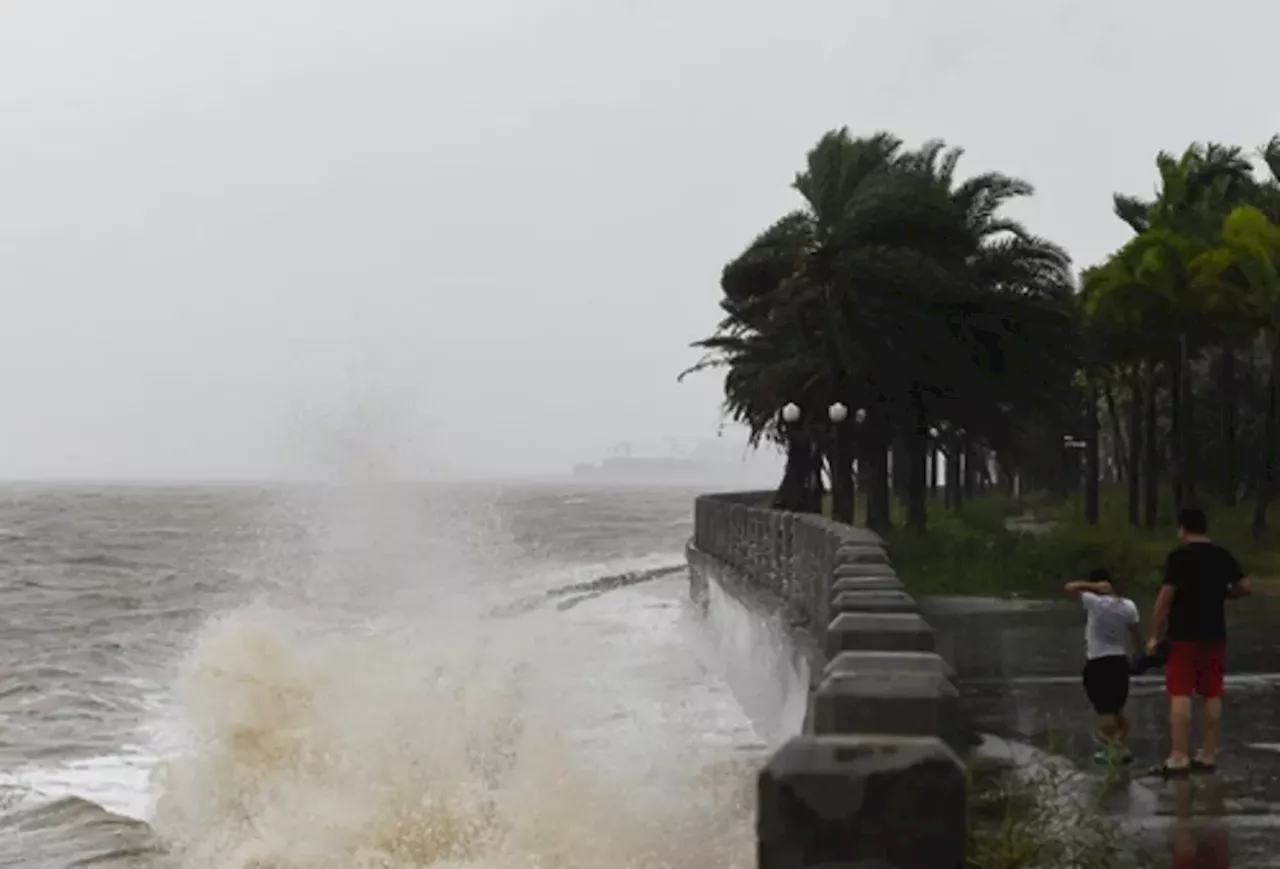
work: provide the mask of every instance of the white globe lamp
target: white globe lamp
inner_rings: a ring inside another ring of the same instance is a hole
[[[782,409],[782,417],[785,422],[790,423],[794,423],[800,419],[800,409],[795,403],[787,403]]]
[[[838,424],[846,420],[848,416],[848,409],[843,403],[837,402],[830,405],[828,410],[829,418],[832,422]]]
[[[867,414],[866,410],[863,408],[859,408],[855,414],[855,418],[856,422],[860,424],[864,422],[866,418]]]

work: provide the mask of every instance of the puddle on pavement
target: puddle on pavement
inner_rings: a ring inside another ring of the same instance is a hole
[[[1280,621],[1280,599],[1267,597],[1232,606],[1229,613],[1228,688],[1225,703],[1222,751],[1216,776],[1169,781],[1145,774],[1167,751],[1167,709],[1161,674],[1134,680],[1128,709],[1132,725],[1131,741],[1136,760],[1129,771],[1112,773],[1094,764],[1094,719],[1078,679],[1083,660],[1083,613],[1072,602],[941,598],[921,600],[921,607],[938,634],[939,651],[952,662],[967,709],[979,731],[990,735],[982,750],[1012,752],[1015,763],[1071,762],[1077,771],[1069,789],[1092,794],[1099,812],[1113,817],[1133,831],[1135,848],[1151,856],[1154,866],[1227,867],[1238,869],[1280,865],[1280,648],[1272,638]],[[1138,601],[1145,618],[1151,601]]]

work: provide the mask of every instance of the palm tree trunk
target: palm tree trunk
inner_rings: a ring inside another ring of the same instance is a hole
[[[971,501],[976,497],[978,470],[975,449],[966,435],[963,442],[962,454],[964,458],[964,481],[963,490],[965,499]]]
[[[823,507],[823,497],[825,493],[822,472],[825,460],[821,447],[816,438],[809,438],[809,444],[807,484],[804,512],[821,515]]]
[[[1098,523],[1100,510],[1099,497],[1100,458],[1099,439],[1101,427],[1098,416],[1099,394],[1096,380],[1091,379],[1089,387],[1086,430],[1085,512],[1086,521],[1090,526]]]
[[[953,434],[948,439],[950,448],[947,455],[947,491],[950,501],[950,507],[957,513],[962,512],[964,499],[962,487],[963,453],[961,441],[958,435]]]
[[[1195,403],[1192,387],[1192,374],[1188,348],[1187,337],[1184,333],[1181,337],[1180,354],[1180,385],[1182,396],[1180,404],[1181,416],[1180,438],[1179,443],[1182,492],[1182,504],[1196,504],[1198,498],[1196,456],[1194,446],[1195,418]]]
[[[808,471],[807,465],[808,445],[798,436],[793,434],[788,437],[783,478],[774,500],[774,508],[796,512],[803,512]]]
[[[1135,365],[1131,378],[1130,401],[1128,409],[1128,421],[1129,431],[1127,472],[1128,494],[1128,516],[1130,524],[1137,528],[1141,522],[1140,505],[1143,393],[1139,370]]]
[[[1160,462],[1159,435],[1157,424],[1157,403],[1156,366],[1153,361],[1148,361],[1146,382],[1144,391],[1145,409],[1144,441],[1145,451],[1145,459],[1143,472],[1145,495],[1145,523],[1148,528],[1153,528],[1157,525],[1159,493],[1159,466]]]
[[[1104,382],[1102,392],[1111,426],[1112,446],[1112,454],[1114,459],[1117,478],[1128,479],[1127,448],[1122,429],[1122,425],[1113,388],[1111,382]]]
[[[908,492],[908,524],[917,534],[925,534],[927,527],[927,515],[926,498],[927,494],[926,479],[930,462],[928,454],[929,432],[922,390],[917,386],[913,388],[911,397],[914,411],[914,424],[905,444],[908,464],[907,484]]]
[[[1280,380],[1280,338],[1271,335],[1271,369],[1268,375],[1267,394],[1267,407],[1264,423],[1264,452],[1259,475],[1252,527],[1252,535],[1255,540],[1260,540],[1266,535],[1269,504],[1274,495],[1277,467],[1278,404],[1280,404]]]
[[[1172,490],[1175,509],[1180,509],[1184,503],[1184,482],[1185,468],[1183,464],[1184,453],[1183,444],[1183,402],[1183,355],[1181,349],[1170,362],[1169,381],[1170,423],[1169,460],[1170,472],[1169,477]]]
[[[833,423],[831,454],[829,458],[832,496],[832,519],[852,525],[855,520],[856,502],[854,489],[851,445],[847,423]]]
[[[864,424],[859,456],[864,460],[868,481],[865,487],[867,492],[867,527],[878,532],[886,531],[892,528],[889,477],[889,447],[886,434],[879,421]]]
[[[891,484],[893,493],[900,498],[907,497],[911,478],[910,461],[910,452],[906,442],[907,438],[896,438],[893,443],[891,450],[892,462],[891,468],[892,472]]]
[[[1219,372],[1219,393],[1222,398],[1222,418],[1223,458],[1221,489],[1224,506],[1235,506],[1237,502],[1239,483],[1239,475],[1237,449],[1238,399],[1237,360],[1234,348],[1228,345],[1222,348]]]

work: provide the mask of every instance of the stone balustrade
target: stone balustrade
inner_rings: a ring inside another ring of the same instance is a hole
[[[758,869],[791,869],[880,866],[898,869],[961,869],[965,864],[967,777],[960,756],[968,738],[951,667],[936,651],[934,632],[895,573],[882,539],[872,532],[818,517],[771,509],[772,491],[705,495],[695,501],[695,534],[688,547],[692,595],[706,604],[711,584],[758,607],[772,608],[783,621],[811,677],[804,729],[776,750],[758,776]]]

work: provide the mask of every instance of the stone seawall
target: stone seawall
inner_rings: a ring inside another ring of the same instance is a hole
[[[758,778],[758,869],[874,865],[915,869],[959,869],[965,865],[967,775],[959,756],[969,742],[950,665],[937,653],[934,633],[894,572],[883,540],[876,534],[819,517],[770,509],[773,492],[702,495],[695,504],[695,534],[688,547],[692,597],[708,605],[717,594],[730,595],[754,612],[769,613],[786,642],[776,645],[772,670],[780,680],[802,673],[808,684],[801,730],[773,754]]]

